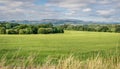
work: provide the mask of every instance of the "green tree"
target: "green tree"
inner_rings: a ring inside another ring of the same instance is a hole
[[[47,34],[52,33],[53,33],[53,29],[51,28],[46,28],[46,32]]]
[[[7,29],[6,32],[8,34],[18,34],[18,32],[13,29]]]
[[[6,29],[10,29],[11,28],[11,24],[9,23],[6,24]]]
[[[21,29],[19,30],[19,34],[33,34],[33,32],[31,28],[27,28],[25,29]]]
[[[106,26],[101,26],[98,31],[101,32],[106,32],[110,29]]]
[[[38,30],[38,34],[46,34],[46,29],[44,28],[39,28]]]
[[[119,32],[120,34],[120,25],[117,25],[115,31],[115,32]]]
[[[61,28],[57,28],[57,33],[64,33],[64,30]]]
[[[0,34],[5,34],[6,33],[6,29],[4,27],[0,27]]]
[[[33,30],[30,28],[26,28],[25,31],[26,34],[33,34]]]
[[[53,29],[51,28],[39,28],[38,30],[38,34],[48,34],[53,33]]]
[[[19,34],[25,34],[25,29],[20,29],[19,32]]]

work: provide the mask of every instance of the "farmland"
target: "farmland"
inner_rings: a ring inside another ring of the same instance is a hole
[[[83,60],[89,58],[94,54],[95,54],[95,56],[99,53],[97,52],[104,51],[115,50],[117,48],[118,52],[120,50],[119,46],[120,40],[120,34],[118,33],[99,32],[94,32],[78,31],[65,31],[65,33],[63,34],[39,34],[21,35],[13,35],[15,34],[9,35],[0,35],[0,57],[2,60],[3,56],[6,56],[6,59],[9,61],[15,55],[17,55],[17,57],[15,57],[15,59],[20,58],[22,58],[21,57],[25,59],[30,55],[37,55],[37,63],[45,62],[43,61],[49,56],[56,58],[56,57],[59,58],[59,56],[74,55],[81,58]],[[105,52],[104,55],[102,56],[106,56]],[[112,53],[114,53],[113,51]]]

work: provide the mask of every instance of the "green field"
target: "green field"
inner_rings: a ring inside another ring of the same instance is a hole
[[[48,56],[52,56],[55,57],[61,55],[65,55],[74,54],[78,56],[83,53],[86,53],[96,51],[107,50],[115,48],[119,46],[120,40],[120,34],[118,33],[112,33],[96,32],[89,32],[73,31],[65,31],[65,33],[63,34],[47,34],[25,35],[0,35],[0,59],[3,55],[7,54],[7,58],[10,59],[13,55],[19,51],[19,57],[23,56],[24,57],[31,54],[39,54],[39,60],[40,62]]]

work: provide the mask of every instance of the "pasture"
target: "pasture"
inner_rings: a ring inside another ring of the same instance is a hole
[[[74,31],[65,31],[65,33],[63,34],[40,34],[32,35],[34,34],[28,35],[0,35],[0,58],[3,58],[4,54],[8,60],[9,61],[15,55],[17,55],[16,59],[17,58],[26,58],[30,55],[36,55],[37,53],[37,58],[36,58],[38,63],[41,62],[43,62],[46,58],[46,57],[50,56],[55,58],[61,56],[69,55],[74,54],[72,55],[78,56],[84,59],[88,58],[92,55],[89,53],[96,53],[96,54],[100,51],[112,50],[117,48],[117,50],[120,50],[119,46],[120,40],[120,34],[118,33],[114,33],[96,32],[92,32]]]

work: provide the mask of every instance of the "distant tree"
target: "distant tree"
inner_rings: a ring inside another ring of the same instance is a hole
[[[47,28],[52,28],[53,26],[53,24],[51,23],[46,24],[47,26]]]
[[[30,28],[26,28],[25,30],[25,34],[33,34],[33,30]]]
[[[14,29],[15,33],[15,34],[19,34],[19,29]]]
[[[57,33],[64,33],[64,30],[61,28],[57,28]]]
[[[38,30],[38,34],[46,34],[46,29],[44,28],[39,28]]]
[[[0,27],[0,34],[5,34],[6,33],[6,29],[4,27]]]
[[[46,34],[53,33],[53,29],[51,28],[46,28]]]
[[[10,29],[11,28],[11,24],[9,23],[6,24],[6,29]]]
[[[0,26],[1,27],[3,27],[1,23]]]
[[[19,34],[25,34],[25,29],[20,29],[19,32]]]
[[[68,24],[61,25],[62,28],[65,29],[69,26],[69,24]]]
[[[24,29],[19,29],[19,34],[33,34],[33,32],[31,28],[28,28]]]
[[[81,24],[78,29],[79,31],[83,31],[83,26]]]
[[[101,26],[103,27],[100,27],[98,31],[101,32],[106,32],[110,29],[106,26]]]
[[[6,34],[18,34],[18,32],[13,29],[7,29],[6,32]]]
[[[117,25],[115,31],[115,32],[119,32],[120,34],[120,25]]]
[[[53,33],[57,33],[58,32],[56,27],[53,27]]]
[[[22,24],[20,26],[19,24],[19,29],[24,29],[28,27],[28,25]]]
[[[74,30],[74,26],[72,25],[68,25],[66,29],[69,30]]]
[[[33,25],[31,27],[33,34],[37,34],[38,30],[38,27]]]
[[[51,23],[47,23],[49,24],[40,24],[39,23],[38,28],[52,28],[53,26],[53,24]]]
[[[83,25],[83,31],[88,31],[89,27],[88,25]]]
[[[11,23],[11,28],[15,27],[21,25],[16,23]]]
[[[38,30],[38,34],[44,34],[57,33],[62,33],[64,31],[60,29],[59,29],[55,27],[53,28],[39,28]]]

